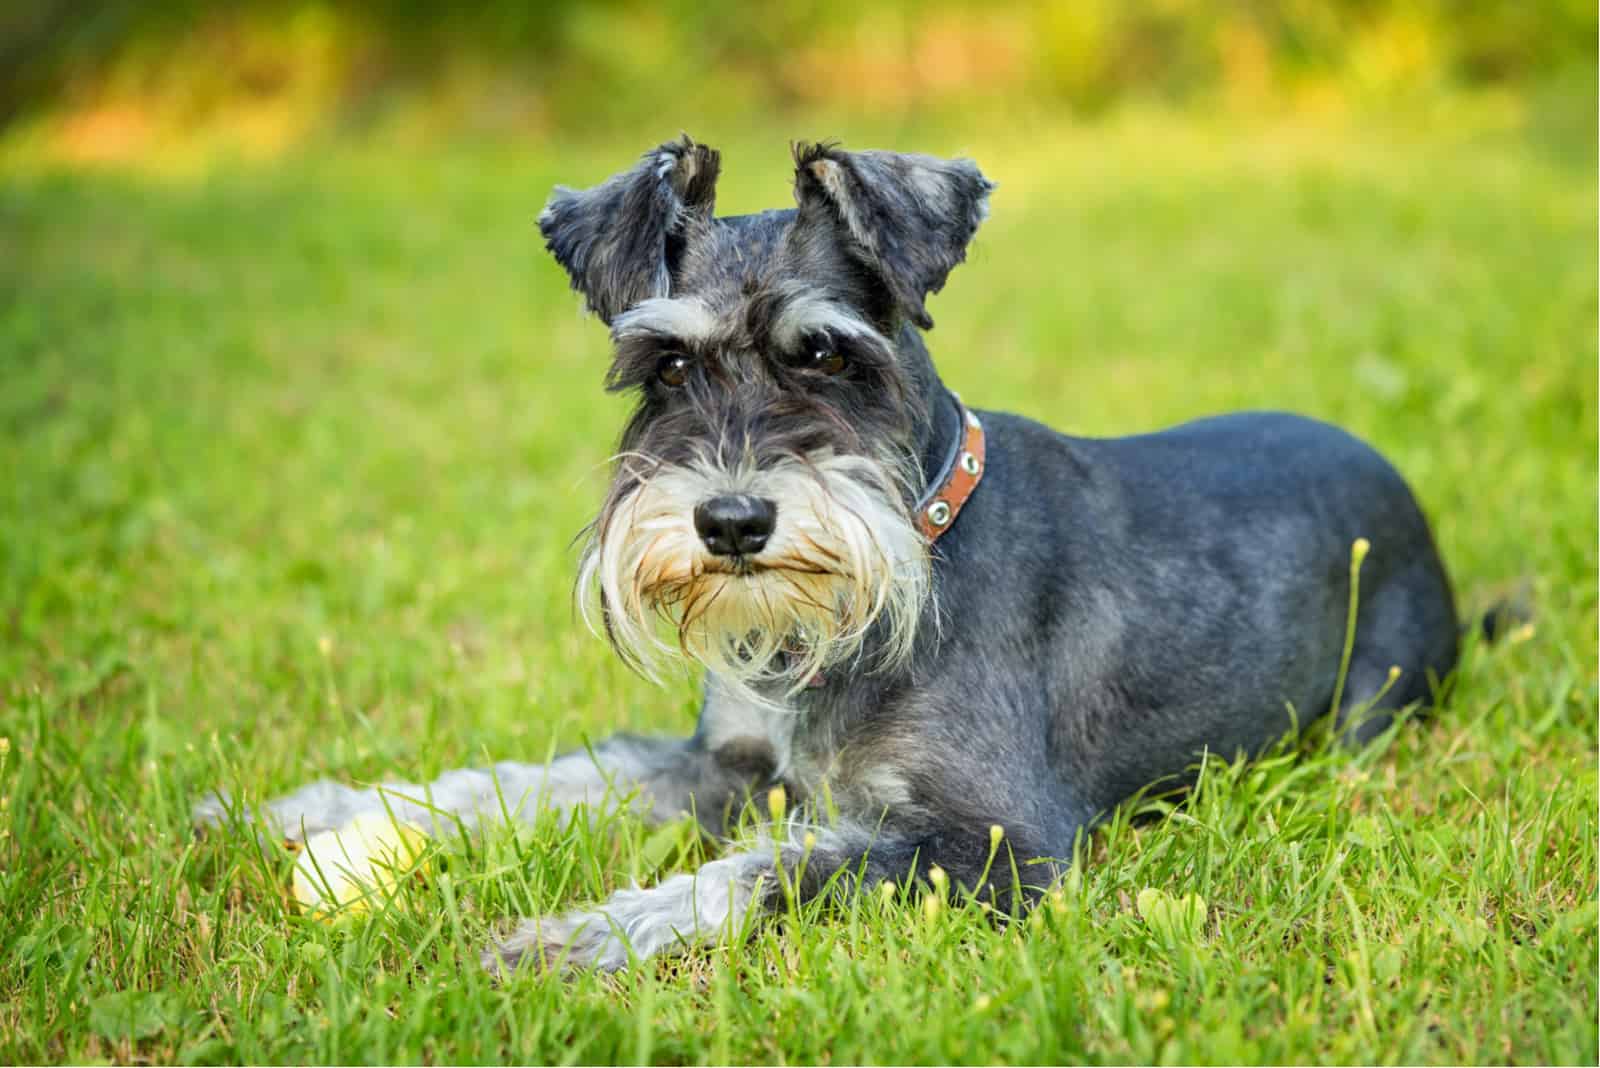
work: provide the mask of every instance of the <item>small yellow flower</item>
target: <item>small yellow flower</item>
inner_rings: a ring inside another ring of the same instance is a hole
[[[1004,830],[1002,826],[998,824],[993,824],[989,830],[989,836],[992,850],[997,849],[1004,838]]]
[[[786,809],[786,793],[784,788],[781,784],[770,788],[768,795],[768,805],[771,818],[774,822],[782,822]]]

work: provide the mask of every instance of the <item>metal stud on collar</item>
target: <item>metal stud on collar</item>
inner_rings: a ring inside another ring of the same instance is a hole
[[[962,432],[951,444],[937,475],[930,479],[930,485],[917,503],[916,527],[929,542],[935,541],[951,528],[959,513],[983,477],[986,466],[985,430],[974,414],[961,405],[958,398],[950,394],[963,425]]]

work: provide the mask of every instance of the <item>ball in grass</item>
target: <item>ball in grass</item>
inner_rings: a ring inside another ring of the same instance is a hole
[[[361,815],[339,828],[310,836],[298,857],[293,878],[293,895],[303,908],[320,918],[365,911],[392,894],[401,879],[426,874],[421,859],[428,833],[418,825],[393,818],[385,811]]]

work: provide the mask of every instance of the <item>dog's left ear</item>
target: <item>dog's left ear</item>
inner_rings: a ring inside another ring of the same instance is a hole
[[[537,221],[550,251],[570,275],[572,287],[584,295],[587,307],[609,325],[613,317],[642,300],[669,295],[673,265],[693,224],[710,219],[714,210],[715,184],[720,168],[720,153],[685,136],[645,153],[638,165],[587,191],[558,187]]]
[[[969,159],[946,160],[928,156],[877,151],[847,152],[832,144],[796,144],[796,196],[802,225],[831,225],[842,229],[860,257],[880,276],[902,311],[921,329],[934,325],[924,303],[927,296],[941,289],[950,271],[965,258],[967,246],[987,213],[987,197],[995,187]]]

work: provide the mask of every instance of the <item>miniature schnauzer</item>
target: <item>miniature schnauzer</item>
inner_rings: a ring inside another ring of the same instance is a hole
[[[722,834],[749,800],[781,784],[793,806],[769,837],[648,888],[620,890],[594,908],[524,922],[484,956],[497,969],[529,956],[544,966],[610,968],[735,932],[785,899],[908,877],[978,894],[1020,908],[1051,880],[1073,856],[1075,838],[1144,786],[1184,780],[1204,754],[1254,754],[1305,720],[1327,712],[1358,742],[1381,732],[1400,707],[1428,702],[1457,659],[1458,626],[1451,589],[1425,520],[1405,482],[1379,454],[1339,429],[1286,413],[1231,414],[1120,440],[1073,439],[1017,415],[966,408],[940,379],[922,337],[934,324],[925,303],[964,257],[995,187],[971,161],[803,144],[794,149],[796,208],[720,218],[713,213],[720,154],[685,137],[590,190],[557,189],[538,222],[549,249],[610,333],[615,351],[605,384],[636,399],[579,572],[605,634],[621,656],[647,672],[664,656],[687,657],[705,667],[704,703],[692,738],[619,736],[545,764],[456,770],[427,785],[391,784],[366,791],[323,781],[265,806],[261,815],[295,838],[379,808],[437,827],[618,800],[651,821],[691,814]],[[1353,543],[1367,539],[1353,647],[1345,659]],[[1018,865],[994,863],[996,824]],[[213,797],[197,815],[216,820],[224,804]]]

